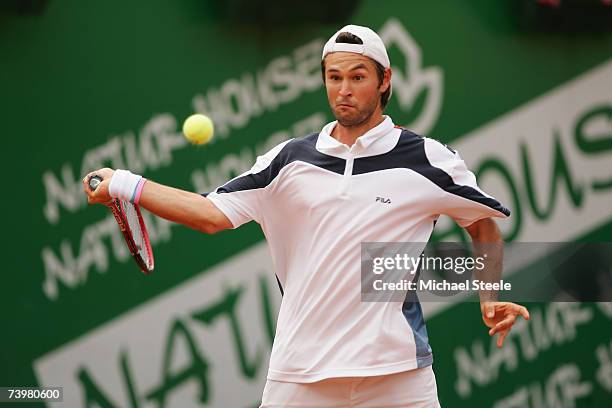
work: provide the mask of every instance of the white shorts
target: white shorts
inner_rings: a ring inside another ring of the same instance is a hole
[[[359,408],[375,408],[398,407],[421,408],[439,408],[435,376],[431,366],[394,374],[368,377],[353,377],[331,378],[311,383],[298,383],[267,380],[263,393],[261,408],[287,408],[291,407],[310,408],[342,407]]]

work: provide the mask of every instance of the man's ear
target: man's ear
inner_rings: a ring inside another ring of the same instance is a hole
[[[380,90],[382,94],[383,93],[386,92],[389,88],[391,84],[391,79],[392,73],[391,68],[386,68]]]

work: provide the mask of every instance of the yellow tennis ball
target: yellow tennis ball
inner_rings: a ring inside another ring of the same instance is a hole
[[[200,114],[193,114],[186,119],[183,125],[183,134],[190,143],[198,145],[207,143],[212,139],[214,132],[214,126],[212,120],[207,116]]]

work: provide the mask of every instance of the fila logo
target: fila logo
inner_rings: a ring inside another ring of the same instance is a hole
[[[375,202],[379,202],[385,204],[390,204],[391,202],[390,198],[378,197],[377,196]]]

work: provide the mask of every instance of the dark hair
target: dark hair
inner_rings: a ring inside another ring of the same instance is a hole
[[[338,34],[335,43],[359,44],[363,44],[363,41],[357,36],[351,33],[347,32],[342,32]],[[372,60],[374,62],[378,79],[379,81],[379,86],[382,85],[384,79],[385,69],[378,61]],[[388,104],[391,92],[391,84],[388,88],[382,95],[380,100],[382,109],[384,110]],[[321,63],[322,74],[323,82],[325,82],[325,60],[323,59]]]

